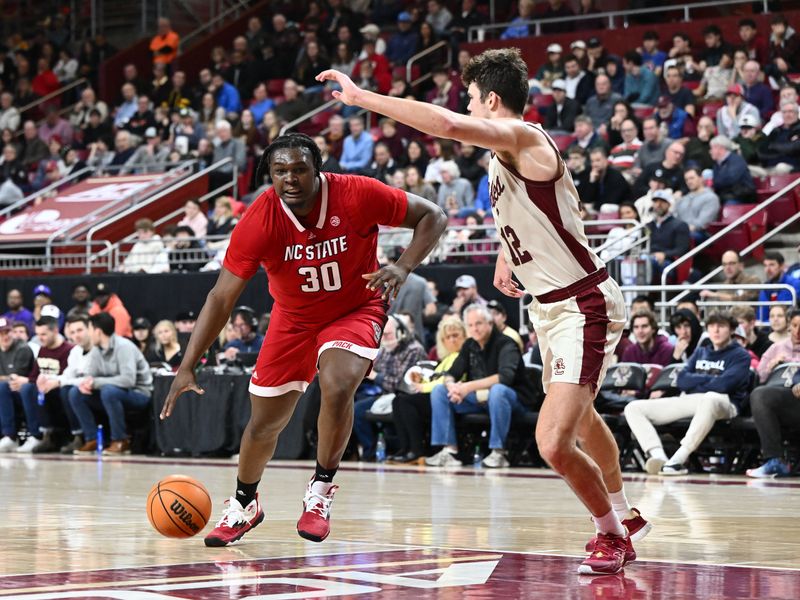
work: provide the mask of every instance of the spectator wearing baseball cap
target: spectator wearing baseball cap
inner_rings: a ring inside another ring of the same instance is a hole
[[[462,274],[456,280],[454,286],[455,294],[455,298],[450,308],[450,311],[461,316],[464,308],[471,304],[476,303],[486,306],[487,302],[478,292],[476,279],[472,275],[466,274]]]
[[[760,121],[760,115],[758,109],[753,105],[746,101],[743,96],[743,87],[739,84],[732,84],[727,89],[725,97],[726,106],[717,111],[716,119],[717,133],[732,139],[739,135],[740,128],[739,119],[745,115],[756,118]]]
[[[419,40],[419,35],[413,27],[413,20],[411,14],[406,11],[402,11],[397,16],[397,29],[399,30],[390,37],[386,47],[385,56],[393,66],[405,65],[410,58],[416,53]]]
[[[664,190],[656,190],[652,195],[652,211],[655,218],[646,225],[650,231],[650,240],[651,262],[653,270],[653,281],[660,283],[662,270],[690,250],[690,233],[688,225],[670,214],[670,210],[674,204],[674,198],[671,190]]]
[[[21,403],[28,428],[31,433],[32,445],[40,444],[38,409],[36,397],[24,399],[20,394],[21,386],[27,382],[27,378],[33,366],[33,353],[25,341],[14,339],[11,334],[12,322],[5,317],[0,317],[0,453],[16,452],[21,448],[16,441],[17,427],[15,407]],[[32,447],[24,451],[32,451]]]
[[[575,124],[575,120],[581,112],[582,108],[578,101],[567,96],[566,89],[566,81],[560,78],[552,81],[551,86],[553,101],[544,111],[544,128],[549,131],[559,130],[570,133],[574,130]]]
[[[765,148],[767,139],[762,130],[760,118],[747,114],[739,117],[738,121],[739,129],[739,135],[732,140],[739,148],[739,153],[747,164],[752,176],[757,177],[765,177],[768,173],[760,164],[760,157],[759,152]]]
[[[500,332],[514,340],[519,348],[520,352],[524,352],[524,344],[520,335],[514,328],[507,324],[508,315],[505,306],[497,300],[492,299],[486,304],[492,315],[493,321],[496,327]]]
[[[101,282],[96,285],[94,292],[94,300],[89,311],[90,316],[103,312],[109,313],[114,318],[115,326],[115,334],[123,337],[132,338],[131,317],[119,296],[111,291],[106,283]]]
[[[534,78],[539,81],[542,87],[551,88],[553,81],[559,79],[563,80],[565,73],[562,57],[563,53],[562,46],[556,43],[553,43],[547,46],[547,62],[542,65],[537,71]]]
[[[47,305],[54,305],[51,288],[47,285],[43,284],[39,284],[33,289],[34,301],[34,307],[33,314],[34,322],[37,322],[42,315],[42,309]],[[64,321],[64,315],[59,312],[58,316],[59,322],[59,329],[63,329]]]
[[[32,312],[23,306],[24,298],[22,292],[16,288],[12,288],[7,292],[6,302],[8,310],[0,316],[4,317],[9,324],[15,322],[24,322],[29,332],[29,335],[33,333],[35,320]]]

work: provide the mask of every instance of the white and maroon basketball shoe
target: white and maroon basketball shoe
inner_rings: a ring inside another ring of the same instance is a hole
[[[631,542],[637,542],[645,538],[652,529],[653,525],[642,517],[640,511],[635,508],[630,508],[635,517],[621,520],[622,524],[628,531]],[[597,538],[595,537],[587,542],[585,549],[588,552],[592,552]]]
[[[226,507],[221,518],[217,523],[215,528],[204,538],[205,545],[209,547],[220,547],[229,545],[239,540],[249,531],[262,522],[265,516],[260,504],[258,494],[244,509],[236,498],[232,497],[225,502]]]
[[[312,479],[308,484],[303,503],[303,512],[297,523],[297,533],[305,539],[316,542],[322,542],[327,538],[330,532],[330,511],[334,495],[339,486],[329,483],[316,481]]]
[[[581,564],[578,570],[579,574],[594,575],[610,575],[620,572],[628,562],[635,560],[636,556],[630,538],[611,534],[598,533],[594,540],[594,547],[590,554]]]

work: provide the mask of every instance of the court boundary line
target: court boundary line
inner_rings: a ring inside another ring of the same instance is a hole
[[[425,475],[443,473],[464,477],[487,476],[515,479],[545,479],[560,480],[560,476],[545,470],[540,473],[529,473],[484,469],[477,471],[471,468],[429,469],[367,463],[356,467],[344,463],[339,467],[338,472],[371,472],[413,474]],[[691,485],[740,486],[758,488],[779,488],[800,489],[800,481],[782,481],[774,479],[738,479],[739,475],[706,474],[707,477],[737,477],[737,479],[698,479],[699,474],[677,477],[654,477],[643,474],[622,473],[623,481],[629,483],[657,482],[674,484]],[[106,463],[189,466],[234,468],[239,464],[221,459],[217,460],[184,458],[169,461],[167,457],[156,457],[138,456],[134,458],[118,457],[102,457],[102,462]],[[23,457],[13,456],[18,460],[39,460],[59,462],[96,462],[98,458],[78,456],[49,456]],[[271,462],[266,468],[289,470],[307,470],[314,465],[282,464],[278,462]],[[798,480],[797,476],[786,479]]]

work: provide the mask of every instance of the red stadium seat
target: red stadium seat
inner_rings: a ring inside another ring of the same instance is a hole
[[[283,86],[286,79],[271,79],[266,82],[267,86],[267,93],[270,98],[273,98],[277,96],[283,96]]]
[[[640,105],[638,106],[634,106],[634,115],[640,120],[647,118],[654,114],[655,110],[653,107]]]
[[[702,107],[702,114],[711,118],[715,120],[718,110],[724,105],[722,102],[712,101],[710,102],[706,102]]]
[[[560,152],[565,152],[572,142],[576,139],[574,135],[568,134],[554,134],[552,138]]]

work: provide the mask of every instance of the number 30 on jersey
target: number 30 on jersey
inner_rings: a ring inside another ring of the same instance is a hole
[[[317,266],[302,267],[298,269],[298,274],[305,278],[305,282],[301,287],[301,291],[309,293],[319,292],[321,290],[332,292],[341,289],[342,285],[341,276],[338,262],[334,261]]]

